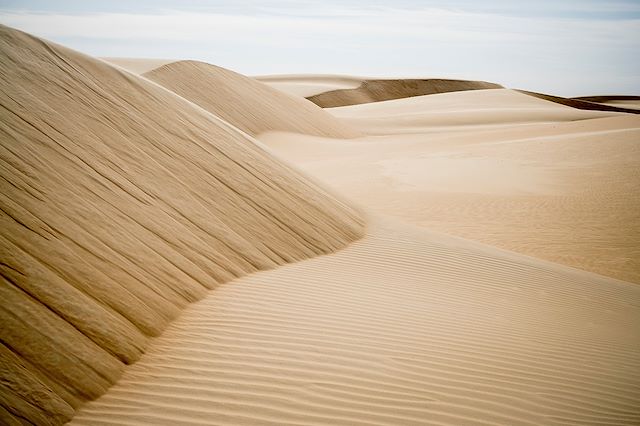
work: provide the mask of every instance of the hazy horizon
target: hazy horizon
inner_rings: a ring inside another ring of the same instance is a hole
[[[568,96],[603,94],[640,95],[640,1],[543,1],[533,4],[500,1],[474,2],[468,0],[448,1],[298,1],[253,1],[240,3],[227,1],[145,1],[135,3],[119,1],[97,4],[79,1],[62,1],[52,4],[42,1],[1,1],[0,22],[98,57],[127,57],[201,60],[249,75],[304,73],[350,74],[377,77],[441,77],[485,80],[511,87]]]

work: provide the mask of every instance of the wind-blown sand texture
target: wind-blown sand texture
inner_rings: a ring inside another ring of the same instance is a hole
[[[540,425],[597,424],[634,425],[640,423],[640,358],[638,328],[640,317],[640,287],[460,240],[392,223],[372,221],[366,237],[340,252],[242,278],[222,286],[184,312],[105,396],[85,406],[71,424],[81,425],[210,424],[313,425]]]
[[[176,61],[144,74],[145,77],[161,85],[219,117],[236,127],[254,136],[263,132],[276,130],[331,137],[349,138],[361,135],[307,100],[278,91],[261,82],[220,67],[196,61]]]
[[[210,65],[186,60],[161,66],[142,78],[102,61],[0,26],[1,194],[0,424],[61,424],[73,416],[72,424],[315,425],[636,425],[640,423],[640,286],[539,259],[544,258],[640,283],[640,116],[573,108],[505,89],[476,90],[419,96],[323,110],[303,99],[289,96],[253,79]],[[536,256],[531,257],[436,232],[443,231]],[[321,185],[326,183],[348,196],[349,204]],[[353,84],[347,79],[324,84]]]
[[[290,134],[267,134],[260,138],[284,157],[338,189],[368,209],[425,227],[621,279],[640,283],[640,160],[640,116],[610,112],[578,110],[504,89],[431,95],[339,108],[329,110],[352,125],[379,135],[353,140],[329,140]]]
[[[84,400],[96,398],[118,379],[125,365],[137,361],[152,336],[158,335],[180,310],[221,283],[249,273],[337,250],[362,234],[359,214],[278,160],[234,128],[165,89],[86,56],[5,27],[0,27],[1,159],[2,212],[0,309],[2,423],[20,419],[37,424],[58,424],[68,419]]]
[[[319,106],[326,108],[345,106],[390,100],[431,94],[482,89],[499,89],[503,87],[497,84],[480,81],[454,80],[443,79],[389,79],[385,80],[364,80],[359,87],[351,89],[340,89],[311,96],[307,98]]]

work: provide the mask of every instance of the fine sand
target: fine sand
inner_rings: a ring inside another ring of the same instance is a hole
[[[638,324],[640,317],[640,287],[393,223],[370,220],[367,236],[339,253],[256,274],[222,286],[184,312],[105,396],[84,406],[72,423],[78,425],[215,424],[250,425],[538,425],[597,424],[634,425],[640,422],[640,386]]]
[[[116,66],[0,25],[0,159],[2,227],[0,250],[0,424],[169,425],[638,425],[640,421],[640,116],[613,111],[583,110],[481,82],[387,80],[384,84],[366,85],[375,80],[342,76],[280,76],[251,78],[202,62],[109,58]],[[318,95],[343,102],[343,94],[354,105],[324,110],[304,98]]]
[[[450,92],[487,89],[499,89],[503,87],[497,84],[480,81],[454,80],[443,79],[382,79],[378,80],[365,80],[356,88],[339,89],[307,97],[310,101],[324,108],[336,107],[383,101],[425,95]]]
[[[260,138],[281,155],[339,190],[370,210],[393,216],[418,225],[621,279],[640,283],[640,146],[640,118],[634,115],[574,109],[509,90],[505,89],[448,93],[338,108],[329,110],[353,126],[380,135],[352,140],[329,140],[290,134],[267,134]]]
[[[135,74],[139,74],[139,75],[175,61],[170,59],[134,58],[103,57],[101,59],[115,65],[125,69]]]
[[[292,75],[278,75],[256,76],[254,78],[279,90],[288,93],[301,97],[308,97],[330,91],[342,89],[356,89],[368,78],[360,77],[341,75],[306,74],[302,75],[290,74]]]
[[[254,136],[263,132],[276,130],[331,137],[349,138],[361,135],[312,103],[299,97],[283,93],[261,82],[231,71],[205,63],[194,61],[177,61],[143,74],[144,77],[161,85],[182,97],[196,104],[237,128]]]
[[[96,398],[118,379],[125,365],[137,361],[147,345],[188,303],[200,299],[219,284],[252,272],[330,252],[359,237],[363,229],[358,213],[260,148],[246,135],[189,102],[152,83],[65,48],[0,26],[2,118],[0,125],[2,233],[0,244],[2,281],[0,288],[2,335],[0,380],[1,396],[0,424],[21,418],[36,424],[61,424],[86,400]]]

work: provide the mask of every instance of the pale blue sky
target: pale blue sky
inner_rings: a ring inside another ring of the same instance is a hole
[[[0,0],[0,22],[35,34],[95,56],[120,56],[203,60],[250,75],[280,73],[334,73],[384,77],[442,77],[479,79],[501,83],[507,86],[568,96],[599,94],[640,94],[640,1],[572,0],[505,1],[441,0],[377,0],[239,1],[169,0],[89,1],[76,0],[46,1],[20,1]]]

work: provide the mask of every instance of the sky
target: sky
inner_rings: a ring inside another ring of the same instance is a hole
[[[374,77],[462,78],[495,82],[510,87],[566,96],[609,94],[640,95],[640,0],[539,0],[535,1],[503,0],[297,0],[210,1],[200,0],[129,0],[95,1],[87,0],[23,1],[0,0],[0,22],[97,57],[132,57],[201,60],[249,75],[304,73],[347,74]]]

